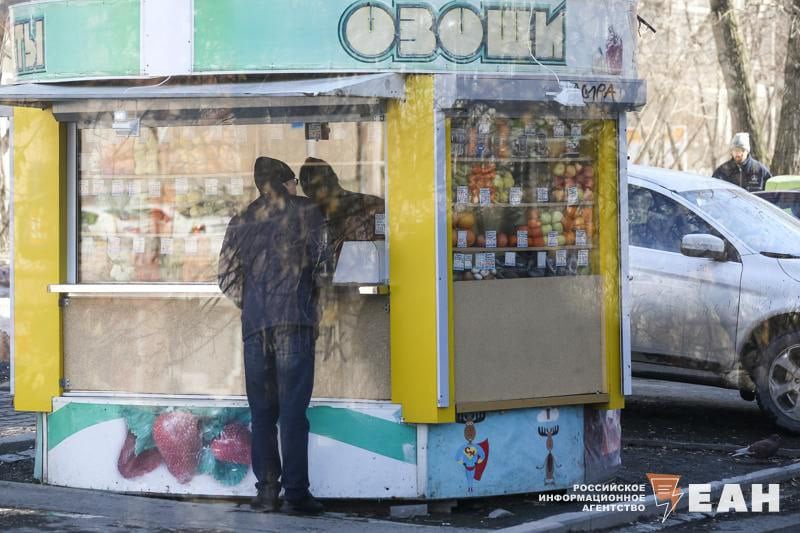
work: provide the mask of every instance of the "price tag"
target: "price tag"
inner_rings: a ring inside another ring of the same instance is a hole
[[[94,179],[96,180],[92,180],[92,190],[91,195],[100,195],[105,194],[105,184],[103,180],[99,179]]]
[[[174,239],[170,238],[160,238],[160,254],[167,255],[171,255],[173,252]]]
[[[549,189],[544,187],[541,187],[536,189],[537,197],[537,202],[548,202],[549,200]]]
[[[142,192],[142,183],[138,180],[131,180],[128,184],[128,192],[129,196],[139,196]]]
[[[485,244],[486,248],[497,248],[497,234],[496,230],[488,230],[485,237],[486,241]]]
[[[161,196],[161,181],[152,180],[148,182],[148,196],[151,198],[157,198]]]
[[[125,184],[124,180],[113,180],[111,184],[111,194],[116,197],[125,195],[126,190]]]
[[[577,265],[580,266],[588,266],[589,251],[585,249],[582,250],[578,250],[577,257]]]
[[[145,251],[145,237],[138,236],[133,238],[132,247],[134,253],[139,254],[143,254]]]
[[[218,179],[214,178],[206,178],[204,183],[204,187],[206,195],[213,196],[218,196]]]
[[[486,269],[485,264],[485,254],[483,253],[477,253],[479,254],[475,254],[475,267],[479,270],[484,270]]]
[[[186,195],[188,192],[188,178],[175,178],[175,191],[176,195]]]
[[[198,237],[187,237],[184,242],[184,252],[188,255],[196,255],[198,251]]]
[[[538,252],[537,255],[537,268],[542,269],[546,268],[546,261],[547,257],[546,252]]]
[[[375,216],[375,235],[386,235],[386,225],[385,214],[381,213],[377,213]]]
[[[562,267],[566,266],[567,262],[567,252],[565,249],[561,249],[556,251],[556,266],[558,267]]]
[[[486,253],[484,258],[485,270],[496,270],[496,253]]]
[[[235,196],[239,196],[243,195],[244,183],[243,179],[240,177],[231,178],[228,190],[230,194]]]
[[[554,247],[558,246],[558,235],[560,235],[556,232],[552,231],[547,234],[547,246],[550,247]]]
[[[107,240],[107,253],[110,257],[114,257],[120,254],[121,246],[121,239],[116,236],[110,236]]]
[[[89,181],[84,179],[85,180],[80,180],[80,196],[89,196],[90,194],[90,183]]]
[[[575,185],[571,187],[567,187],[567,204],[578,204],[578,189]]]
[[[480,188],[479,193],[479,201],[481,206],[489,205],[491,202],[491,190],[488,188]]]
[[[93,255],[95,248],[95,242],[93,237],[83,237],[81,240],[81,255]]]
[[[473,256],[470,254],[465,254],[464,257],[464,269],[467,270],[472,270],[473,266]]]
[[[510,192],[509,199],[511,206],[516,206],[520,204],[522,200],[522,187],[511,187]]]
[[[570,132],[572,136],[580,137],[582,134],[582,127],[580,123],[572,123]]]
[[[468,186],[457,186],[457,198],[456,200],[457,204],[468,204],[469,200]]]
[[[554,137],[564,137],[565,135],[565,131],[566,129],[564,123],[560,121],[559,121],[554,125],[553,129],[553,133]]]
[[[505,252],[505,256],[504,261],[505,266],[516,266],[516,252]]]
[[[528,234],[528,230],[517,230],[517,248],[527,248],[529,245]]]
[[[457,247],[460,248],[466,248],[467,246],[467,231],[459,230],[457,233]]]
[[[576,230],[575,235],[575,244],[579,246],[583,246],[587,245],[587,235],[585,230]]]
[[[465,269],[465,265],[464,254],[459,253],[455,253],[453,257],[453,269],[456,271],[462,271]]]

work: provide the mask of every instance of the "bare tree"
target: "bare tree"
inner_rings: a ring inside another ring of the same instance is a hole
[[[800,0],[792,0],[789,5],[791,22],[790,26],[784,72],[785,88],[783,95],[775,151],[773,156],[772,169],[772,174],[800,174]]]
[[[750,61],[745,43],[740,31],[736,15],[733,9],[731,0],[709,0],[714,22],[712,26],[717,46],[717,53],[726,85],[729,105],[734,130],[750,132],[751,152],[755,158],[765,162],[766,152],[760,125],[757,120]]]

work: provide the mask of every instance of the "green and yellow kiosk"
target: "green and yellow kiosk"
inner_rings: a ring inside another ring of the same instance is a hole
[[[36,473],[48,484],[125,492],[236,496],[253,493],[239,313],[216,286],[217,259],[228,220],[256,196],[251,169],[260,154],[282,159],[297,172],[307,157],[323,158],[335,171],[343,188],[384,199],[369,230],[344,243],[321,289],[315,389],[309,416],[311,489],[317,497],[443,499],[555,490],[609,475],[620,462],[620,410],[630,389],[630,349],[628,336],[625,112],[645,104],[645,86],[635,73],[635,1],[548,0],[503,2],[300,0],[48,0],[11,6],[12,79],[0,89],[0,103],[13,106],[13,391],[16,410],[38,412]],[[170,438],[172,450],[160,449],[152,434],[176,413],[191,413],[197,434]],[[192,465],[191,475],[175,477],[174,456]]]

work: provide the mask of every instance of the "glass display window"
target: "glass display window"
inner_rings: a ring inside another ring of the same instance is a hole
[[[297,175],[308,157],[320,159],[329,165],[345,191],[366,194],[376,203],[372,211],[384,213],[383,199],[385,195],[384,126],[383,121],[259,124],[237,120],[233,114],[217,110],[214,115],[225,120],[163,120],[150,124],[144,119],[136,132],[121,134],[106,121],[81,122],[78,130],[77,187],[78,192],[77,279],[79,283],[131,282],[216,283],[218,257],[228,222],[258,196],[253,179],[253,163],[258,156],[265,155],[285,161]],[[375,238],[375,232],[354,231],[347,235],[348,240]]]
[[[592,274],[598,235],[596,201],[597,186],[598,132],[603,128],[603,120],[571,119],[542,110],[520,111],[501,114],[491,107],[479,104],[471,108],[468,114],[453,119],[451,123],[451,152],[453,279],[457,282],[483,280]]]

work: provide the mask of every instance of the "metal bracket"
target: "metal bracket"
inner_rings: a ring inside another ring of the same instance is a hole
[[[69,389],[71,386],[70,380],[67,378],[60,378],[59,381],[59,386],[63,389]]]

